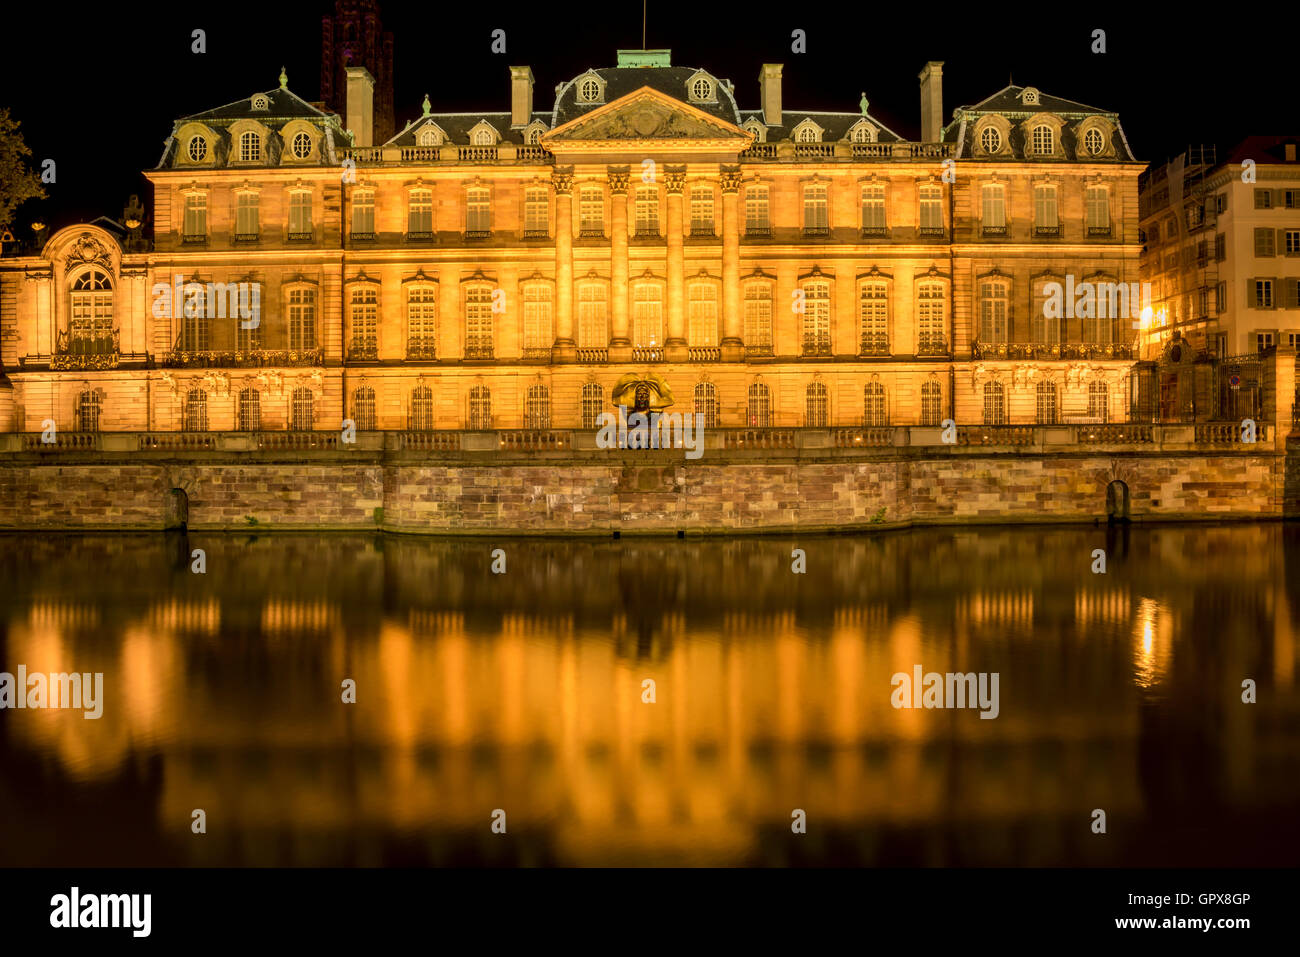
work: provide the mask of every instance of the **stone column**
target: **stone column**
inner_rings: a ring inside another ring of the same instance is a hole
[[[687,361],[688,353],[685,332],[684,259],[683,238],[683,193],[686,170],[684,166],[664,166],[664,171],[667,196],[666,242],[667,260],[666,266],[667,286],[666,294],[667,328],[665,347],[665,359],[669,361]]]
[[[628,189],[629,167],[609,166],[608,171],[611,196],[611,218],[610,317],[612,321],[609,349],[609,362],[626,362],[631,360],[632,350],[629,334]]]
[[[721,172],[722,208],[722,297],[723,323],[721,345],[721,361],[743,361],[742,320],[739,273],[739,237],[740,229],[738,212],[740,177],[740,166],[723,166]]]
[[[576,349],[573,326],[573,253],[572,206],[572,187],[573,167],[556,167],[551,175],[556,197],[555,267],[556,271],[556,338],[552,352],[552,362],[557,363],[576,361]]]

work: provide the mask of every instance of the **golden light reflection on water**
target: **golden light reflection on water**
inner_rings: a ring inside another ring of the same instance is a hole
[[[415,861],[507,862],[736,864],[787,860],[807,845],[863,863],[1114,863],[1121,849],[1067,836],[1082,806],[1122,817],[1152,810],[1137,756],[1149,730],[1140,710],[1153,691],[1169,710],[1198,706],[1224,674],[1179,663],[1288,654],[1270,667],[1278,679],[1295,671],[1289,620],[1242,632],[1225,646],[1215,620],[1278,614],[1268,567],[1237,558],[1225,573],[1255,575],[1253,589],[1203,576],[1171,585],[1167,566],[1187,548],[1185,537],[1165,529],[1148,546],[1164,563],[1112,564],[1107,582],[1070,573],[1071,559],[1088,554],[1097,533],[995,530],[959,539],[937,532],[864,541],[826,540],[839,563],[832,574],[791,583],[768,556],[774,544],[712,545],[520,545],[511,567],[525,570],[515,582],[490,580],[459,547],[422,541],[315,543],[321,581],[341,580],[349,567],[372,585],[343,596],[309,578],[271,574],[305,546],[295,537],[226,548],[243,572],[224,580],[222,540],[209,540],[209,581],[123,571],[135,585],[125,597],[84,584],[77,597],[49,598],[20,579],[2,613],[4,669],[104,671],[107,701],[99,722],[72,712],[4,711],[0,755],[40,771],[22,787],[123,787],[152,815],[153,829],[134,836],[143,860],[170,856],[194,863],[381,863],[395,841]],[[892,708],[890,677],[918,665],[928,672],[999,672],[1002,702],[996,721],[969,711]],[[1180,711],[1226,753],[1262,732],[1258,725]],[[184,837],[196,806],[228,836],[197,845]],[[78,574],[53,555],[24,556],[39,581]],[[790,844],[790,815],[804,809],[823,843]],[[1249,801],[1254,772],[1239,750],[1233,772],[1237,799]],[[513,842],[495,841],[487,826],[493,809],[506,809]],[[714,570],[714,587],[684,590],[702,567]],[[356,705],[339,700],[343,678],[356,680]],[[1237,554],[1249,556],[1253,530],[1244,530]],[[1212,777],[1218,749],[1197,766]],[[432,604],[428,582],[452,598]],[[140,767],[159,768],[141,784]]]

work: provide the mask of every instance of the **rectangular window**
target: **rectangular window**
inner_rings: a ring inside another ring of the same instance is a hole
[[[467,192],[466,223],[466,237],[471,238],[485,238],[490,235],[491,226],[490,213],[490,191],[486,188],[469,188]]]
[[[603,237],[604,233],[603,220],[603,191],[598,187],[585,187],[580,190],[579,199],[579,228],[580,236],[589,237]]]
[[[203,193],[191,193],[186,195],[185,202],[183,226],[183,236],[186,241],[201,240],[207,237],[207,195]]]
[[[883,283],[862,283],[859,293],[860,355],[882,356],[889,354],[888,333],[888,307],[887,286]]]
[[[771,287],[765,282],[751,282],[745,287],[743,326],[743,334],[747,353],[755,355],[772,355],[772,310]]]
[[[924,234],[942,234],[944,230],[944,224],[942,206],[942,191],[939,186],[927,185],[920,187],[920,231]]]
[[[588,282],[580,285],[578,293],[578,347],[605,349],[610,343],[607,328],[608,297],[607,288],[603,282]]]
[[[809,184],[804,187],[803,205],[804,209],[804,233],[811,235],[826,235],[829,231],[828,208],[828,187],[823,184]]]
[[[642,282],[634,286],[633,301],[633,346],[639,348],[649,348],[663,346],[663,334],[662,291],[658,284]]]
[[[813,356],[831,356],[830,315],[830,286],[828,282],[815,281],[804,284],[803,354]]]
[[[409,359],[431,360],[436,357],[437,314],[436,307],[436,290],[432,285],[412,285],[407,291],[407,354]]]
[[[657,187],[648,187],[639,187],[636,192],[635,207],[635,232],[637,236],[646,237],[659,236],[659,199]]]
[[[1300,190],[1283,190],[1284,207],[1290,209],[1300,208]]]
[[[408,202],[408,219],[407,232],[409,238],[429,239],[433,237],[433,214],[432,191],[425,189],[415,189],[410,191]]]
[[[1055,187],[1050,185],[1039,185],[1034,187],[1035,203],[1035,222],[1036,232],[1055,235],[1059,232],[1059,222],[1057,216],[1057,191]]]
[[[1221,214],[1225,212],[1227,207],[1227,193],[1220,193],[1215,196],[1214,201],[1216,214]]]
[[[1259,209],[1268,209],[1272,208],[1272,191],[1267,189],[1256,189],[1254,192],[1254,208]]]
[[[1293,256],[1300,255],[1300,230],[1286,230],[1284,235],[1285,249],[1286,256]]]
[[[493,333],[491,289],[487,286],[472,286],[466,291],[465,304],[466,337],[465,358],[493,358]]]
[[[236,239],[256,239],[259,232],[259,197],[257,193],[244,192],[237,195],[236,223]]]
[[[712,187],[705,185],[692,186],[690,197],[690,212],[691,216],[690,231],[692,236],[714,236],[714,199]]]
[[[311,194],[306,192],[295,192],[290,194],[289,227],[289,239],[310,239],[312,231],[311,212]]]
[[[289,291],[289,348],[293,351],[302,351],[316,349],[315,304],[315,289],[299,288]]]
[[[1255,228],[1254,233],[1254,249],[1256,257],[1271,257],[1275,255],[1275,234],[1273,228]]]
[[[1219,282],[1216,287],[1216,313],[1221,314],[1227,310],[1227,286],[1226,282]]]
[[[525,224],[524,231],[525,237],[546,237],[549,232],[549,196],[547,190],[543,188],[528,188],[525,193]]]
[[[1274,343],[1274,334],[1271,332],[1261,332],[1255,334],[1257,351],[1262,353],[1267,349],[1272,347]]]
[[[542,283],[535,283],[525,286],[523,298],[524,325],[523,354],[525,358],[536,358],[549,357],[554,341],[552,333],[552,296],[550,286]]]
[[[349,358],[373,360],[377,359],[378,291],[372,287],[355,289],[352,295],[351,320],[352,340],[349,352]]]
[[[1110,231],[1109,208],[1109,191],[1104,187],[1088,187],[1086,191],[1086,227],[1089,235],[1109,235]]]
[[[771,231],[769,215],[769,192],[767,186],[748,186],[745,193],[746,234],[750,236],[768,236]]]
[[[354,238],[367,237],[374,237],[374,193],[370,191],[359,191],[353,195],[352,219],[351,232]]]
[[[1222,262],[1226,257],[1226,236],[1222,233],[1218,233],[1215,238],[1215,261]]]
[[[883,234],[886,230],[885,207],[885,190],[882,184],[870,184],[862,187],[861,200],[861,228],[864,233],[870,235]]]
[[[1253,281],[1253,303],[1255,308],[1273,308],[1273,285],[1271,279],[1257,279]]]
[[[925,283],[920,286],[917,293],[917,314],[918,332],[917,355],[938,355],[946,352],[946,345],[944,340],[945,322],[945,287],[938,283]]]
[[[1006,221],[1005,216],[1005,188],[998,184],[988,184],[983,186],[981,191],[982,201],[981,219],[983,231],[989,234],[1005,234]]]

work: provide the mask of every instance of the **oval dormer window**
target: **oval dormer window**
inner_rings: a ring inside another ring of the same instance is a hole
[[[706,78],[700,77],[693,81],[691,85],[691,95],[694,100],[699,101],[706,101],[712,99],[713,95],[713,84]]]
[[[584,102],[595,102],[599,100],[600,96],[600,85],[595,79],[589,78],[581,82],[579,89],[580,97]]]
[[[298,132],[293,138],[291,147],[293,155],[298,159],[305,159],[310,156],[312,148],[311,137],[305,132]]]
[[[1086,131],[1084,138],[1084,143],[1087,154],[1093,156],[1098,156],[1104,151],[1104,137],[1101,131],[1094,127]]]
[[[202,162],[206,157],[208,149],[205,136],[195,135],[189,141],[187,148],[187,154],[189,159],[193,162]]]
[[[981,146],[986,153],[993,154],[998,152],[1002,145],[1000,132],[995,127],[986,127],[981,134]]]

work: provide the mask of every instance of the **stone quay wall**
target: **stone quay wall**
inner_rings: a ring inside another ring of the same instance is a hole
[[[683,450],[597,450],[592,433],[369,433],[347,446],[333,433],[205,434],[201,439],[118,433],[49,448],[27,435],[0,445],[0,529],[163,529],[183,519],[190,529],[370,529],[456,535],[717,534],[842,530],[934,524],[1105,521],[1109,512],[1126,512],[1133,521],[1258,519],[1300,516],[1299,449],[1267,426],[1256,443],[1242,444],[1231,426],[961,427],[956,443],[940,441],[940,429],[739,430],[712,434],[699,459],[686,459]]]

